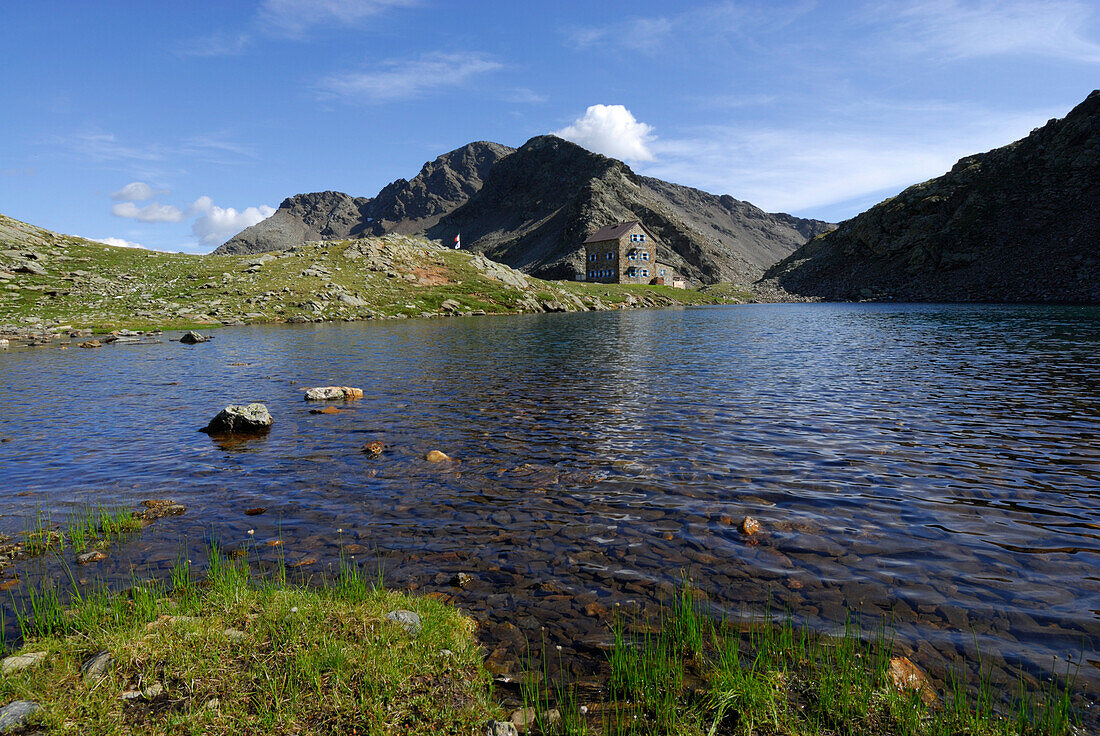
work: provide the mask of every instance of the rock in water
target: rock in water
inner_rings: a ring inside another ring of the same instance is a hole
[[[305,393],[305,400],[310,401],[335,400],[342,400],[358,399],[363,397],[363,391],[359,388],[344,386],[329,386],[327,387],[319,387],[307,389]]]
[[[381,441],[376,440],[367,443],[361,447],[361,451],[373,457],[377,457],[383,454],[385,447]]]
[[[267,432],[274,421],[265,404],[259,403],[252,403],[247,405],[229,405],[213,418],[202,431],[211,434],[258,434]]]
[[[78,555],[76,559],[77,564],[86,565],[101,560],[106,559],[106,555],[102,551],[94,550]]]
[[[425,458],[428,462],[438,463],[451,460],[453,458],[442,452],[437,450],[433,450],[428,452]]]
[[[90,340],[79,344],[80,348],[88,349],[97,348],[101,347],[101,342],[98,340]]]
[[[12,733],[24,725],[29,718],[40,710],[39,704],[31,701],[18,700],[12,702],[0,709],[0,734]]]
[[[758,534],[762,531],[762,524],[754,518],[747,515],[742,523],[741,529],[743,533],[750,536]]]
[[[414,612],[406,610],[398,610],[386,614],[386,620],[401,626],[411,638],[415,638],[420,634],[422,627],[421,617]]]
[[[180,338],[179,342],[183,344],[196,344],[205,342],[210,339],[194,331],[189,331]]]

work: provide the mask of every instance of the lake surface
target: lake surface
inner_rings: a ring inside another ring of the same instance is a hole
[[[445,594],[478,619],[498,670],[526,638],[559,643],[578,672],[599,658],[612,608],[651,608],[688,574],[722,613],[734,616],[783,611],[824,630],[843,622],[848,611],[893,621],[899,647],[936,674],[982,650],[986,665],[1038,675],[1080,666],[1077,685],[1089,705],[1096,700],[1100,669],[1100,308],[912,305],[756,305],[733,307],[231,328],[207,344],[110,345],[98,350],[24,348],[0,355],[0,532],[19,533],[40,511],[58,523],[83,505],[136,507],[145,498],[171,498],[189,507],[185,516],[160,520],[100,563],[76,570],[87,581],[164,574],[181,555],[199,560],[209,537],[267,560],[281,554],[303,574],[321,574],[352,548],[356,562],[383,571],[388,585]],[[224,445],[197,431],[224,405],[264,401],[276,419],[267,438]],[[363,387],[366,396],[335,415],[312,415],[301,388],[331,384]],[[755,545],[737,527],[748,514],[766,530]],[[388,447],[377,460],[358,449],[376,438]],[[433,466],[422,458],[436,448],[458,460]],[[474,578],[464,590],[449,582],[460,571]]]

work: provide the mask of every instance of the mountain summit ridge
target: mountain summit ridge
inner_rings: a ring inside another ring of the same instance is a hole
[[[639,175],[622,161],[594,153],[554,135],[536,136],[517,149],[487,142],[469,143],[426,164],[412,181],[397,180],[369,199],[332,192],[296,195],[285,200],[275,215],[230,239],[215,253],[246,253],[285,249],[306,241],[398,233],[422,233],[448,243],[461,232],[464,247],[539,277],[572,279],[584,273],[583,242],[591,232],[612,221],[639,219],[661,238],[658,255],[691,280],[702,283],[729,282],[746,286],[761,276],[764,269],[795,250],[810,237],[833,227],[830,223],[765,212],[750,203]]]

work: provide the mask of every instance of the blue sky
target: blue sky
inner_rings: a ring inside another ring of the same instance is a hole
[[[440,0],[254,0],[250,2],[36,2],[0,5],[0,212],[57,231],[165,250],[207,252],[294,193],[331,189],[369,197],[392,179],[413,177],[425,161],[476,139],[517,146],[533,136],[553,131],[600,152],[626,159],[639,172],[747,200],[766,209],[832,220],[851,216],[908,185],[941,174],[961,156],[1009,143],[1080,102],[1100,82],[1100,8],[1092,1],[734,2],[444,2]]]

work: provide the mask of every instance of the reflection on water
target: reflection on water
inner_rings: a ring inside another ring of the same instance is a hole
[[[133,506],[149,497],[169,497],[188,505],[188,515],[160,522],[86,576],[160,572],[212,535],[233,547],[282,539],[287,560],[321,572],[352,543],[367,548],[358,560],[384,566],[389,584],[444,591],[481,620],[491,647],[545,634],[583,656],[606,637],[606,611],[617,602],[653,603],[686,571],[728,613],[760,611],[766,600],[817,626],[836,624],[850,609],[893,618],[902,644],[933,669],[983,649],[994,664],[1048,671],[1054,658],[1086,660],[1077,680],[1092,698],[1100,681],[1096,651],[1100,633],[1100,350],[1100,308],[842,305],[765,305],[745,307],[224,329],[207,345],[110,346],[97,351],[26,349],[0,355],[0,532],[18,532],[40,507],[57,519],[84,503]],[[222,405],[265,402],[277,420],[267,438],[222,446],[197,431]],[[366,397],[338,415],[311,415],[300,388],[328,384],[362,386]],[[736,525],[748,513],[767,529],[762,543],[748,545]],[[435,466],[421,459],[429,449],[441,449],[459,461]],[[378,460],[359,452],[359,446],[379,438],[388,448]],[[475,578],[465,590],[448,584],[458,570]],[[260,505],[268,513],[250,518],[243,511]]]

